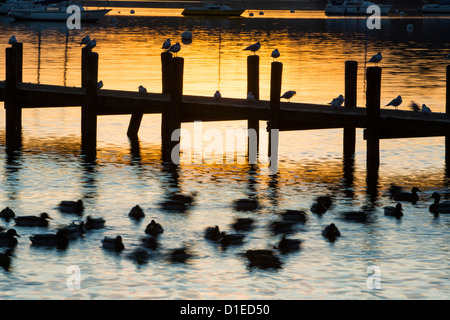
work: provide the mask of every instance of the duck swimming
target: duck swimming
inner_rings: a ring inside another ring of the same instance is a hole
[[[68,201],[61,201],[58,206],[58,208],[61,212],[70,213],[81,214],[84,210],[84,205],[82,200],[72,201],[66,200]]]
[[[217,241],[221,238],[222,234],[220,231],[219,227],[217,225],[212,227],[213,226],[208,227],[205,229],[204,238],[210,240]]]
[[[329,210],[332,205],[332,200],[330,196],[321,196],[317,198],[313,204],[310,209],[311,211],[312,212],[316,214],[322,214]]]
[[[232,224],[232,228],[237,231],[249,231],[253,229],[254,220],[251,218],[237,218]]]
[[[81,237],[86,233],[86,229],[83,221],[82,223],[76,224],[74,220],[72,223],[67,226],[60,228],[66,230],[69,240],[73,240],[77,239]]]
[[[148,248],[152,250],[156,250],[158,248],[159,244],[156,238],[152,236],[148,236],[144,237],[141,237],[140,240],[141,244],[146,248]]]
[[[142,208],[138,205],[135,205],[130,211],[128,215],[132,218],[138,220],[145,217],[145,214]]]
[[[151,220],[151,222],[146,226],[145,233],[154,236],[156,236],[163,233],[164,231],[163,227],[158,223],[155,222],[155,220]]]
[[[43,227],[47,227],[49,223],[47,219],[53,219],[45,212],[44,212],[39,215],[41,216],[25,216],[17,217],[14,219],[17,226],[32,226]]]
[[[102,218],[101,217],[97,218],[92,218],[91,216],[87,216],[86,221],[84,224],[85,228],[88,229],[99,229],[103,228],[105,224],[105,220]]]
[[[410,193],[408,192],[399,191],[393,195],[393,199],[396,201],[402,201],[411,202],[412,204],[416,204],[419,199],[417,192],[421,192],[420,191],[417,187],[413,187]]]
[[[187,248],[183,247],[181,248],[175,249],[170,252],[169,255],[169,260],[173,262],[176,262],[183,263],[187,260],[192,257],[192,255],[188,250]]]
[[[101,240],[102,246],[104,249],[113,250],[119,252],[125,249],[124,245],[122,241],[122,238],[119,234],[117,237],[113,238],[105,236],[103,240]]]
[[[0,253],[0,266],[6,271],[10,271],[11,259],[10,257],[13,255],[13,249],[10,248],[5,251],[6,252]]]
[[[287,221],[298,222],[306,222],[307,218],[307,216],[305,212],[300,210],[296,210],[288,209],[286,210],[285,210],[281,213],[280,214],[283,220]]]
[[[281,267],[282,264],[280,259],[276,256],[272,250],[262,249],[256,250],[247,250],[244,256],[248,259],[250,263],[250,267],[268,268],[272,268],[276,269]]]
[[[236,211],[251,211],[256,210],[259,206],[259,204],[257,200],[253,199],[248,199],[244,198],[242,199],[234,200],[233,205]]]
[[[226,232],[222,232],[221,235],[221,236],[218,242],[224,247],[227,247],[233,245],[239,245],[243,244],[243,241],[245,237],[245,235],[241,234],[227,234]]]
[[[67,235],[67,231],[63,229],[59,229],[56,234],[35,234],[29,237],[30,240],[34,246],[55,246],[59,249],[66,249],[69,243],[69,239]]]
[[[399,218],[403,216],[403,211],[401,203],[397,203],[395,207],[393,206],[388,206],[384,207],[384,214],[387,216],[393,216],[397,218]]]
[[[283,253],[285,253],[295,251],[300,249],[301,241],[302,240],[294,239],[287,239],[284,234],[276,247],[278,249]]]
[[[4,220],[9,221],[10,219],[15,217],[15,214],[13,210],[8,207],[7,207],[0,211],[0,217],[6,219]]]
[[[339,230],[334,223],[332,223],[326,227],[325,228],[322,232],[322,236],[333,242],[336,238],[341,236],[341,234]]]
[[[430,205],[429,210],[431,212],[435,214],[444,213],[450,213],[450,201],[440,202],[441,197],[439,193],[435,192],[432,195],[433,200],[434,198],[434,203]]]
[[[18,242],[19,241],[15,238],[17,237],[21,238],[20,237],[17,233],[15,229],[10,229],[5,232],[0,232],[0,247],[9,247],[11,248],[16,246]]]

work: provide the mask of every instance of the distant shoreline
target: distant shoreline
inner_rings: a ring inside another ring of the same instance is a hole
[[[249,9],[278,10],[286,10],[290,9],[299,10],[322,10],[325,8],[325,4],[315,1],[260,1],[256,1],[248,0],[246,1],[222,1],[222,3],[230,6],[234,4],[235,7]],[[152,8],[181,9],[188,5],[192,5],[201,3],[201,1],[103,1],[89,0],[85,2],[87,6],[102,6],[133,8]],[[209,1],[214,4],[214,0]]]

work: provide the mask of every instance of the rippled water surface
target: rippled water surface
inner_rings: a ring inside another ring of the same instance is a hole
[[[267,175],[267,134],[261,134],[260,165],[251,168],[240,160],[230,164],[214,164],[209,154],[204,154],[205,163],[184,163],[174,172],[162,166],[160,158],[160,115],[144,115],[138,141],[131,144],[126,135],[130,116],[106,116],[98,118],[97,157],[96,163],[86,162],[80,154],[80,108],[56,108],[23,110],[23,151],[13,154],[0,153],[0,207],[11,207],[19,215],[37,215],[45,210],[52,218],[49,228],[15,227],[20,236],[10,272],[0,270],[0,299],[448,299],[450,291],[449,239],[450,215],[435,217],[428,212],[432,192],[437,191],[445,198],[449,190],[444,159],[444,137],[381,140],[381,162],[376,189],[366,187],[366,147],[361,130],[357,130],[356,154],[353,160],[342,159],[342,129],[281,132],[280,137],[280,170],[277,176]],[[327,18],[320,12],[269,12],[249,18],[249,11],[237,19],[183,18],[178,10],[137,9],[133,16],[124,8],[111,11],[118,21],[113,25],[107,17],[95,24],[83,25],[81,30],[68,31],[63,23],[11,22],[7,17],[0,17],[0,58],[2,69],[7,40],[13,34],[24,43],[24,82],[80,86],[80,40],[87,33],[98,40],[99,76],[106,89],[136,90],[141,83],[150,92],[161,92],[160,49],[166,37],[179,42],[183,31],[193,31],[193,43],[183,46],[180,55],[185,59],[184,94],[212,96],[218,88],[224,97],[246,97],[246,46],[260,39],[261,99],[269,99],[271,51],[278,47],[284,67],[282,90],[296,90],[297,94],[291,101],[325,104],[344,91],[344,64],[347,59],[359,62],[358,105],[364,106],[364,60],[379,51],[383,52],[382,105],[401,93],[404,103],[399,109],[407,109],[411,100],[426,104],[435,112],[445,111],[445,57],[450,51],[449,19],[444,17],[384,17],[380,29],[367,31],[365,18]],[[248,249],[272,248],[281,237],[270,232],[269,224],[280,219],[277,213],[283,209],[301,209],[308,213],[307,223],[295,227],[289,237],[303,240],[300,251],[280,256],[283,266],[276,270],[251,268],[240,254]],[[58,201],[82,199],[86,207],[82,220],[88,215],[106,218],[106,228],[88,232],[84,238],[71,242],[66,250],[30,246],[29,235],[48,232],[77,218],[56,210]],[[245,244],[223,250],[202,238],[206,226],[219,225],[224,231],[232,232],[231,224],[236,217],[250,217],[256,220],[256,229],[246,233]],[[161,248],[153,253],[147,264],[139,265],[127,257],[137,246],[146,226],[154,218],[166,229],[160,237]],[[404,203],[404,216],[400,220],[384,216],[383,206],[396,204],[386,193],[393,182],[407,189],[419,186],[421,200],[415,205]],[[166,195],[176,192],[189,193],[198,192],[195,204],[186,212],[165,212],[158,207]],[[315,198],[328,193],[334,200],[333,208],[321,217],[309,210]],[[232,200],[250,196],[257,197],[262,207],[254,212],[236,212]],[[342,221],[341,211],[369,208],[372,215],[367,223]],[[102,237],[122,235],[126,249],[118,254],[101,249]],[[167,255],[170,250],[186,245],[194,255],[186,264],[168,262]],[[244,121],[202,124],[203,131],[247,128]],[[333,221],[343,234],[336,242],[326,241],[321,234],[322,229]],[[79,289],[67,288],[68,266],[79,266],[81,280]],[[381,288],[368,289],[368,266],[380,267]],[[146,217],[139,222],[131,221],[127,213],[137,203],[144,209]],[[0,112],[0,140],[4,148],[4,112]],[[237,159],[245,157],[245,146],[238,144]],[[4,228],[14,227],[14,222],[0,221]],[[410,22],[416,26],[411,34],[405,30]],[[193,124],[183,124],[183,128],[193,133]]]

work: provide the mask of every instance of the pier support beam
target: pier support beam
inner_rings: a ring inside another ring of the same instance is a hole
[[[82,62],[86,64],[82,67],[85,71],[85,77],[86,95],[85,102],[81,107],[81,137],[82,153],[91,157],[95,157],[96,153],[97,123],[97,98],[98,66],[98,53],[94,52],[90,52]]]
[[[6,58],[6,92],[4,105],[5,109],[6,146],[8,151],[19,150],[22,145],[22,111],[21,107],[18,103],[17,92],[17,83],[20,77],[21,81],[22,73],[22,69],[19,70],[18,61],[22,61],[22,57],[18,57],[19,53],[21,55],[23,51],[19,47],[19,51],[17,47],[8,47],[5,52]]]
[[[280,62],[272,62],[271,67],[271,71],[270,104],[270,118],[268,127],[269,131],[268,156],[269,154],[269,169],[272,175],[278,173],[278,157],[279,147],[280,111],[280,100],[281,92],[282,76],[283,64]]]
[[[259,62],[260,60],[258,55],[251,55],[247,57],[247,94],[251,91],[254,97],[257,102],[260,98],[259,75],[260,74],[259,69]],[[259,119],[248,119],[248,130],[254,130],[256,133],[256,137],[257,145],[256,154],[260,153],[259,152]],[[248,140],[248,145],[250,149],[250,147],[250,137]],[[249,148],[248,154],[250,154],[250,150]]]
[[[184,59],[181,57],[174,57],[172,60],[172,66],[173,74],[171,92],[171,97],[170,110],[168,110],[168,115],[165,120],[167,120],[167,124],[164,124],[162,154],[163,162],[171,162],[174,164],[180,164],[180,145],[181,113],[181,108],[183,96],[183,85]]]
[[[358,61],[346,61],[345,64],[345,108],[357,108],[357,77]],[[354,155],[355,151],[356,135],[356,131],[355,127],[344,127],[343,132],[343,149],[344,157],[348,158]]]
[[[367,169],[367,191],[373,202],[377,199],[378,176],[378,172],[380,161],[380,123],[381,125],[380,116],[381,94],[381,81],[382,69],[379,67],[369,67],[367,70],[367,84],[366,101],[367,123],[367,135],[366,133],[367,143],[366,163]]]

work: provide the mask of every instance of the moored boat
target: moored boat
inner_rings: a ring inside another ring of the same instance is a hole
[[[192,15],[215,16],[240,16],[246,9],[234,9],[228,6],[220,4],[211,4],[207,3],[200,6],[188,6],[182,11],[182,15],[187,16]]]
[[[81,21],[97,21],[106,15],[112,9],[96,9],[90,10],[84,8],[80,2],[64,1],[57,2],[45,0],[43,1],[36,2],[30,7],[18,9],[14,8],[9,11],[8,15],[18,20],[50,21],[67,21],[73,14],[72,10],[66,11],[72,5],[77,5],[80,9],[80,15]]]
[[[32,7],[35,1],[33,0],[4,0],[0,0],[0,14],[3,15],[8,14],[11,9],[15,8],[16,9],[27,8]]]
[[[442,1],[437,4],[428,4],[424,5],[422,9],[422,13],[427,14],[450,14],[450,1],[446,0],[448,1]]]
[[[325,14],[328,15],[371,15],[372,12],[367,13],[367,8],[373,5],[379,6],[380,10],[380,14],[384,15],[388,14],[392,8],[392,5],[382,5],[367,1],[336,1],[332,0],[334,1],[329,1],[325,9]]]

